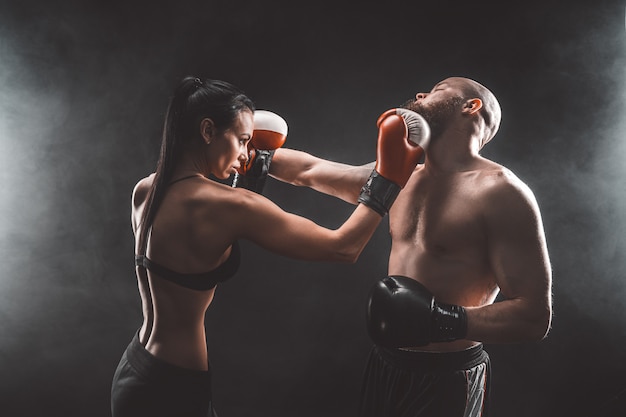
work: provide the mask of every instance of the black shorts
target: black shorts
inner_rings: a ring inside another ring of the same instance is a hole
[[[111,408],[113,417],[217,417],[212,405],[211,382],[211,372],[186,369],[173,365],[155,357],[142,346],[137,333],[122,356],[113,378],[111,393]]]
[[[372,349],[367,364],[362,384],[359,417],[480,417],[488,417],[488,409],[490,374],[490,363],[488,354],[484,351],[481,344],[466,350],[457,352],[416,352],[394,349],[387,349],[377,346]]]

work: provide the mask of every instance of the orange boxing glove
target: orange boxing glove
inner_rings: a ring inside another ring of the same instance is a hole
[[[417,113],[407,109],[398,108],[386,111],[379,117],[377,124],[379,131],[377,150],[376,170],[379,174],[403,188],[418,163],[423,156],[428,145],[430,137],[430,128],[424,118]]]
[[[286,140],[288,129],[286,121],[280,116],[272,112],[265,110],[256,110],[254,113],[254,130],[250,143],[253,148],[259,150],[274,150],[282,147]]]
[[[248,146],[249,157],[247,163],[241,167],[235,175],[232,186],[239,188],[245,188],[256,192],[260,194],[262,192],[269,170],[274,151],[279,148],[285,143],[288,131],[288,127],[286,121],[280,116],[272,112],[265,110],[256,110],[254,113],[254,127],[253,134]]]
[[[373,209],[383,216],[388,212],[400,191],[405,185],[419,161],[423,156],[430,140],[430,127],[423,117],[408,109],[399,108],[386,111],[379,117],[377,124],[379,131],[377,146],[377,158],[375,168],[361,191],[358,201]]]

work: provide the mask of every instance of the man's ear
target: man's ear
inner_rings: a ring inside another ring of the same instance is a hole
[[[207,145],[211,143],[215,133],[215,126],[212,120],[208,118],[203,118],[200,123],[200,132],[203,140]]]
[[[464,114],[468,114],[471,115],[477,113],[483,107],[483,103],[481,99],[477,98],[473,98],[466,101],[463,106],[462,111]]]

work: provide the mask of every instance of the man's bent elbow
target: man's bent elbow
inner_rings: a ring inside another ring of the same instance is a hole
[[[547,337],[549,332],[551,328],[552,318],[552,308],[547,308],[542,311],[542,313],[537,315],[533,322],[529,336],[532,341],[539,341],[543,340]]]

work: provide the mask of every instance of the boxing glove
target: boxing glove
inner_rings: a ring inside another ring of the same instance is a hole
[[[436,302],[431,292],[416,280],[402,276],[388,276],[376,282],[370,293],[367,304],[367,327],[370,338],[378,345],[391,348],[424,346],[432,342],[446,342],[465,338],[467,331],[467,315],[464,307]]]
[[[242,166],[235,175],[233,181],[232,186],[238,188],[245,188],[261,194],[263,190],[273,156],[275,150],[281,147],[285,143],[288,130],[287,123],[283,118],[272,112],[264,110],[256,110],[254,113],[254,127],[253,134],[248,146],[249,158],[245,165]]]
[[[405,185],[419,161],[423,157],[430,139],[430,127],[423,117],[408,109],[398,108],[386,111],[378,118],[377,123],[379,130],[377,146],[377,157],[375,167],[367,181],[361,190],[358,201],[368,206],[383,216],[387,214],[400,191]]]

